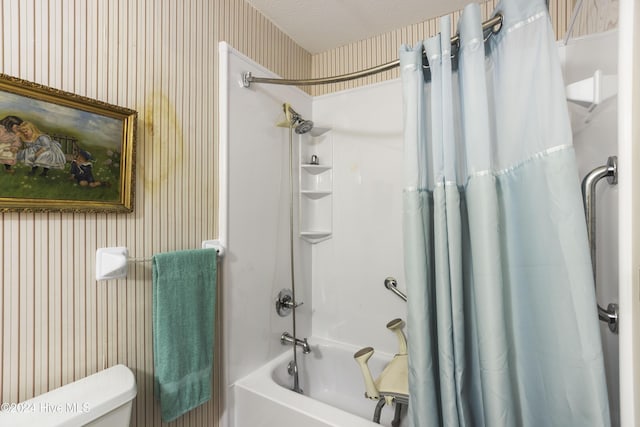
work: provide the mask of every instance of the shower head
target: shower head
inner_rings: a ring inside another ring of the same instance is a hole
[[[298,123],[294,129],[297,134],[304,134],[310,131],[313,127],[313,121],[309,120],[307,120],[299,119]]]
[[[310,131],[313,127],[313,122],[310,120],[306,120],[302,118],[302,116],[293,109],[290,104],[286,103],[283,106],[286,118],[290,127],[294,128],[295,132],[298,134],[304,134]]]

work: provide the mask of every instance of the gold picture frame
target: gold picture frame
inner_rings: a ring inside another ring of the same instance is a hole
[[[6,75],[0,73],[0,212],[17,211],[114,212],[133,212],[135,168],[135,147],[137,120],[137,111],[99,101]]]

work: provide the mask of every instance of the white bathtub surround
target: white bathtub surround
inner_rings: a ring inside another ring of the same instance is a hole
[[[314,307],[313,314],[313,335],[362,347],[370,346],[379,351],[395,353],[397,349],[397,338],[385,328],[386,323],[395,318],[406,319],[406,303],[384,287],[384,280],[391,275],[397,279],[399,291],[407,291],[404,276],[401,230],[402,226],[402,91],[399,79],[318,97],[313,99],[313,121],[331,126],[333,143],[333,237],[313,247],[312,287]]]
[[[234,395],[236,427],[271,427],[276,419],[281,427],[317,427],[324,426],[347,427],[368,427],[381,426],[371,421],[377,401],[364,398],[364,389],[359,368],[353,358],[353,354],[360,348],[316,337],[311,337],[312,347],[311,354],[298,358],[303,395],[290,391],[292,380],[287,371],[287,365],[291,358],[289,353],[280,355],[249,375],[237,382],[234,388]],[[391,358],[392,354],[377,352],[369,361],[372,371],[377,375]],[[393,408],[387,407],[382,412],[381,424],[389,427],[393,414]],[[405,413],[401,427],[407,426]]]
[[[392,231],[402,229],[402,91],[400,81],[394,80],[311,99],[294,88],[259,85],[241,89],[239,83],[241,71],[269,74],[232,52],[229,56],[226,91],[231,93],[227,111],[236,121],[229,136],[230,184],[230,258],[225,265],[225,332],[229,341],[225,356],[228,361],[227,416],[238,415],[237,422],[263,422],[269,426],[285,412],[294,425],[328,425],[351,426],[339,405],[314,394],[315,402],[270,384],[268,388],[254,386],[261,374],[270,375],[267,365],[284,353],[280,362],[285,366],[291,358],[291,347],[281,347],[279,338],[283,331],[291,332],[290,319],[276,316],[273,303],[279,291],[288,281],[288,233],[287,130],[272,127],[282,116],[282,103],[288,102],[306,118],[311,118],[317,126],[331,128],[326,139],[331,145],[332,214],[330,238],[312,245],[298,238],[297,298],[304,302],[297,315],[304,331],[296,338],[307,338],[312,347],[317,344],[316,340],[343,343],[354,352],[368,345],[383,353],[394,354],[397,348],[397,340],[384,326],[395,317],[406,319],[406,303],[382,286],[386,277],[393,276],[398,280],[398,289],[406,292],[401,235]],[[575,142],[580,172],[602,161],[597,153],[611,151],[603,142],[581,143],[578,134]],[[353,370],[353,389],[358,401],[364,392],[364,386],[358,370]],[[603,251],[615,254],[617,244],[599,236]],[[609,115],[608,104],[603,102],[593,119],[596,123]],[[588,132],[601,135],[614,141],[616,136],[591,125]],[[618,203],[610,197],[615,188],[606,188],[602,195],[603,203]],[[576,71],[585,58],[584,53],[571,58]],[[601,225],[597,233],[617,230],[615,224]],[[614,347],[606,347],[605,358],[615,362]],[[594,69],[574,74],[577,80],[592,76]],[[335,419],[320,417],[310,408],[317,408],[320,413],[337,414]],[[604,258],[599,261],[599,275],[609,269]],[[322,380],[339,380],[330,372],[321,375]],[[358,369],[350,354],[345,365]],[[615,50],[604,41],[602,48],[615,55]],[[598,218],[608,222],[612,214],[606,213]],[[374,413],[372,407],[366,409],[368,421]],[[618,387],[607,376],[608,387]],[[302,388],[312,390],[302,377]],[[608,297],[599,295],[598,300],[614,301]],[[300,363],[305,363],[306,356],[299,355]],[[300,373],[305,375],[305,365],[300,365]],[[315,153],[304,151],[304,159]],[[263,232],[267,233],[264,239],[256,238]],[[251,417],[262,413],[260,421]],[[309,140],[299,139],[303,147]],[[391,416],[389,408],[382,413]],[[321,164],[326,155],[319,155]],[[220,126],[231,121],[223,119]],[[589,58],[596,60],[601,53]]]
[[[222,296],[223,336],[223,392],[226,397],[222,425],[234,426],[231,387],[235,382],[283,352],[291,353],[291,347],[281,345],[280,338],[284,331],[292,332],[292,316],[280,317],[275,311],[275,301],[282,288],[291,288],[289,254],[289,214],[288,129],[275,126],[283,117],[282,103],[289,102],[297,112],[306,117],[311,117],[311,97],[293,87],[254,86],[247,90],[239,84],[241,72],[252,71],[257,74],[272,74],[222,42],[219,47],[221,101],[226,108],[220,107],[220,152],[225,154],[223,169],[227,171],[227,250],[221,266],[223,288]],[[305,303],[298,310],[297,331],[300,339],[310,336],[312,301],[310,271],[311,256],[309,243],[294,238],[296,285],[296,299]]]
[[[275,126],[283,119],[282,104],[288,103],[305,118],[313,117],[316,127],[332,129],[314,142],[311,135],[294,135],[295,149],[303,145],[302,157],[318,156],[320,164],[332,158],[332,179],[335,184],[331,210],[333,229],[330,238],[315,244],[295,238],[296,299],[305,303],[297,311],[297,338],[319,337],[347,343],[356,349],[370,345],[380,352],[392,354],[397,350],[397,339],[384,325],[396,317],[406,318],[406,304],[383,286],[384,279],[391,275],[398,279],[399,289],[404,290],[400,235],[387,231],[401,228],[401,173],[386,166],[399,164],[401,157],[401,93],[398,81],[314,99],[293,87],[254,85],[247,89],[240,86],[241,72],[251,71],[256,75],[270,75],[268,71],[239,54],[225,44],[220,44],[221,94],[227,108],[222,109],[220,147],[226,161],[228,205],[226,215],[228,219],[227,250],[222,267],[223,281],[224,355],[226,410],[223,421],[228,427],[237,425],[234,417],[244,406],[235,402],[237,394],[232,392],[234,383],[282,353],[292,357],[291,348],[280,345],[282,332],[292,332],[291,318],[276,315],[275,300],[281,289],[290,287],[288,227],[288,129]],[[358,368],[351,355],[348,364],[352,369],[358,400],[365,390]],[[294,169],[294,183],[300,183],[299,168]],[[298,359],[302,364],[307,356],[299,354]],[[296,197],[294,202],[297,210],[300,200]],[[372,102],[383,98],[389,102]],[[295,228],[299,231],[297,214]],[[299,371],[305,375],[303,364]]]
[[[311,117],[312,102],[316,127],[332,129],[314,142],[311,135],[295,135],[294,149],[305,147],[295,158],[317,155],[321,164],[332,159],[331,176],[335,184],[332,196],[332,235],[315,244],[303,239],[295,238],[296,300],[304,303],[297,311],[297,339],[313,337],[349,343],[354,349],[348,360],[358,401],[363,396],[364,386],[352,354],[361,347],[372,346],[379,352],[393,354],[397,348],[397,338],[384,326],[392,319],[406,316],[406,304],[383,286],[385,278],[392,275],[398,279],[399,289],[404,290],[400,234],[386,232],[401,227],[401,174],[387,165],[399,164],[402,153],[401,113],[399,109],[401,94],[398,80],[363,89],[313,99],[296,88],[253,84],[248,90],[240,85],[242,71],[251,71],[258,75],[270,74],[223,43],[220,58],[222,79],[228,83],[221,88],[221,105],[229,106],[221,118],[221,153],[226,153],[227,186],[224,190],[228,196],[226,216],[228,220],[227,249],[222,270],[225,289],[223,293],[226,405],[225,422],[230,426],[238,425],[235,417],[246,407],[233,392],[234,383],[282,353],[292,357],[291,347],[280,344],[282,332],[292,332],[291,317],[277,316],[274,303],[281,289],[289,287],[288,129],[275,126],[283,119],[282,104],[288,103],[305,118]],[[298,354],[300,374],[306,375],[304,362],[308,355]],[[300,181],[297,167],[294,176],[296,186]],[[372,102],[373,99],[389,99],[388,103]],[[382,413],[391,416],[392,409],[385,408]],[[373,416],[373,405],[367,419]],[[295,228],[299,231],[297,214]]]

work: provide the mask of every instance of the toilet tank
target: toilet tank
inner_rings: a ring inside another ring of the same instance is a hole
[[[130,422],[132,402],[137,393],[135,378],[130,369],[123,365],[117,365],[97,373],[20,403],[4,405],[0,414],[0,427],[78,427],[82,426],[103,427],[128,427]]]

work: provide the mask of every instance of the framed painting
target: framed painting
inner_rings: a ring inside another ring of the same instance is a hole
[[[133,211],[136,130],[137,112],[131,110],[5,75],[0,73],[0,211],[129,212]]]

